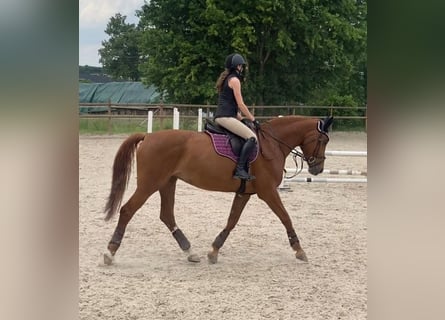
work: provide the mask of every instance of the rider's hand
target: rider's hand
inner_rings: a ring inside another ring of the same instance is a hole
[[[247,126],[251,126],[252,122],[248,119],[246,118],[242,118],[241,121],[243,123]]]
[[[257,129],[258,130],[260,128],[260,124],[258,120],[253,120],[253,124],[256,130]]]

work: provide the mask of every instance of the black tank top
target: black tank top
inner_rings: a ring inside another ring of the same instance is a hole
[[[233,77],[237,77],[236,73],[230,73],[226,78],[223,83],[222,89],[219,95],[218,100],[218,106],[214,118],[223,117],[237,117],[238,107],[234,94],[233,89],[228,86],[229,80]]]

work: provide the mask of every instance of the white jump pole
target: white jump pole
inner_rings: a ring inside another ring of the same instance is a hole
[[[325,153],[325,155],[334,156],[348,156],[363,157],[367,157],[367,151],[330,151],[326,150]]]
[[[367,176],[367,172],[363,171],[355,170],[347,170],[343,169],[337,170],[324,169],[322,173],[323,174],[343,175],[358,175]],[[286,172],[291,173],[295,173],[297,169],[293,168],[286,168]],[[305,174],[309,173],[308,170],[309,169],[303,168],[300,172]]]
[[[284,178],[280,185],[280,188],[284,183],[297,182],[306,182],[329,183],[367,183],[367,178],[342,178],[310,177],[295,177],[291,178]],[[363,157],[367,157],[367,151],[330,151],[326,150],[324,155],[335,156],[342,156]],[[367,176],[367,171],[351,170],[334,170],[324,169],[323,173],[327,174],[340,175],[358,175]],[[297,169],[293,168],[286,168],[286,172],[291,173],[295,173]],[[308,169],[301,169],[301,173],[308,173]]]
[[[198,111],[198,131],[201,132],[202,130],[202,108],[199,108]]]
[[[345,156],[362,157],[367,157],[367,151],[338,151],[326,150],[325,153],[325,155],[330,156]],[[297,151],[299,150],[295,149],[293,150]]]
[[[173,129],[179,129],[179,112],[177,108],[174,108],[173,111]]]
[[[285,184],[285,179],[283,175],[283,179],[281,181],[280,185],[278,186],[278,190],[281,191],[291,191],[291,190],[290,186],[286,183]],[[287,180],[286,181],[287,183]]]
[[[365,178],[322,178],[302,177],[295,177],[291,179],[284,179],[288,182],[307,182],[326,183],[330,182],[333,183],[352,183],[350,182],[357,183],[367,183],[367,179]]]
[[[147,126],[147,133],[151,133],[152,132],[153,120],[153,111],[148,111]]]

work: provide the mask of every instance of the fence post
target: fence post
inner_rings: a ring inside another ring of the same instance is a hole
[[[173,108],[173,129],[179,129],[179,112],[177,108]]]
[[[163,105],[163,101],[161,98],[159,110],[160,126],[160,130],[163,130],[163,126],[164,114]]]
[[[107,105],[108,111],[108,126],[107,130],[109,135],[111,135],[111,99],[109,99],[108,102],[108,107]]]
[[[331,104],[330,113],[331,118],[333,115],[333,109]],[[334,122],[331,126],[331,131],[333,131],[334,126]]]
[[[202,108],[199,108],[198,111],[198,131],[201,132],[202,130]]]
[[[147,133],[152,133],[153,119],[153,111],[148,111],[147,128]]]
[[[367,108],[366,106],[365,113],[365,131],[367,134],[367,119],[368,121],[367,116]]]

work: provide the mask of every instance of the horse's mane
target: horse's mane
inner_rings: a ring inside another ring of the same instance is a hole
[[[265,122],[265,124],[274,124],[275,122],[284,123],[293,122],[297,120],[304,120],[311,119],[311,118],[306,116],[300,115],[289,115],[287,116],[281,116],[273,118]]]

